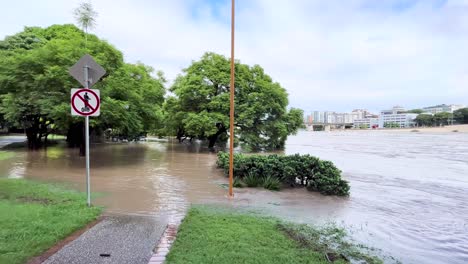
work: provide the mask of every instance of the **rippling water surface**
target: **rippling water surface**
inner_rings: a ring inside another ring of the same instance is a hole
[[[274,192],[257,189],[236,189],[235,199],[226,198],[226,190],[222,185],[228,182],[215,167],[216,155],[197,145],[189,146],[168,142],[159,142],[94,145],[91,151],[92,191],[101,193],[94,200],[95,204],[104,205],[110,213],[162,214],[170,218],[180,218],[191,203],[223,203],[227,205],[251,206],[296,222],[312,223],[335,222],[346,227],[356,240],[382,249],[384,254],[395,256],[405,263],[468,263],[468,134],[456,133],[442,134],[370,132],[301,132],[297,135],[289,138],[285,150],[287,154],[306,153],[333,161],[343,171],[343,175],[351,183],[351,196],[347,198],[327,197],[301,189],[285,190]],[[84,159],[76,155],[76,151],[52,146],[46,151],[28,152],[19,150],[15,159],[0,161],[0,175],[71,184],[75,188],[84,190]]]

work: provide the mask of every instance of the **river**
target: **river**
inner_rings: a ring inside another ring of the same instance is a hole
[[[405,263],[468,263],[468,133],[431,134],[427,133],[360,131],[348,132],[303,132],[289,138],[284,152],[288,154],[301,153],[314,155],[334,162],[343,172],[343,176],[351,184],[351,196],[347,198],[324,196],[301,189],[290,189],[274,192],[258,189],[235,189],[235,199],[227,199],[225,185],[228,181],[215,166],[216,155],[208,152],[201,145],[183,145],[173,142],[157,142],[118,144],[96,144],[91,149],[91,176],[92,190],[98,193],[93,199],[94,203],[105,206],[107,213],[148,214],[163,215],[170,219],[180,219],[191,203],[221,203],[233,206],[248,206],[295,222],[310,223],[334,222],[346,228],[357,241],[382,249],[382,254],[391,255]],[[0,175],[16,178],[25,178],[51,182],[65,183],[79,190],[85,190],[84,171],[84,159],[77,156],[76,151],[60,147],[51,147],[46,151],[31,152],[16,150],[16,158],[0,161]]]

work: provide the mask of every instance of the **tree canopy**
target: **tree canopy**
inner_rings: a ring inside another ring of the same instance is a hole
[[[96,135],[106,131],[109,135],[132,139],[149,132],[167,136],[177,136],[181,141],[186,138],[208,140],[211,148],[217,142],[226,142],[228,137],[229,119],[230,62],[228,58],[214,53],[205,53],[199,61],[194,61],[174,82],[170,89],[171,95],[166,98],[164,85],[166,81],[162,72],[154,72],[152,68],[141,63],[131,64],[123,62],[123,54],[110,44],[91,34],[87,34],[73,25],[54,25],[47,28],[27,27],[21,32],[0,41],[0,122],[5,123],[12,127],[25,129],[28,139],[29,147],[33,149],[40,147],[43,139],[51,132],[65,134],[70,146],[82,146],[83,138],[83,119],[70,115],[70,88],[81,87],[69,74],[67,70],[85,54],[90,54],[108,73],[92,88],[101,89],[101,117],[91,119],[91,129]],[[288,110],[288,96],[285,89],[264,72],[263,68],[258,65],[251,66],[236,62],[235,97],[235,129],[236,141],[253,149],[271,149],[283,147],[288,135],[296,133],[299,128],[303,127],[303,110],[292,108]]]
[[[423,114],[421,113],[425,112],[421,109],[413,109],[406,111],[406,113]]]
[[[155,123],[158,119],[158,108],[163,103],[164,89],[162,81],[151,77],[152,68],[140,64],[134,65],[124,63],[122,53],[105,41],[101,40],[93,35],[88,35],[88,47],[84,48],[84,32],[73,25],[55,25],[44,29],[35,27],[27,28],[23,31],[0,42],[0,95],[2,99],[0,106],[0,111],[9,125],[26,129],[30,149],[37,148],[41,145],[41,138],[46,136],[52,130],[66,132],[72,142],[74,137],[80,138],[82,119],[70,116],[70,88],[81,86],[68,73],[68,69],[77,62],[80,57],[87,53],[91,55],[106,69],[107,73],[102,82],[97,83],[94,88],[101,89],[102,97],[102,117],[93,119],[91,125],[96,130],[113,129],[127,136],[145,132],[155,127]],[[124,118],[130,118],[128,122],[123,122]]]
[[[454,117],[457,121],[458,122],[462,124],[468,124],[468,108],[464,108],[454,111]]]
[[[203,55],[200,60],[192,62],[175,81],[170,91],[174,94],[167,99],[164,107],[166,127],[164,133],[177,136],[181,140],[187,138],[208,139],[212,148],[217,141],[226,142],[228,137],[229,121],[230,60],[222,55],[208,52]],[[235,66],[236,75],[235,80],[235,140],[254,149],[266,148],[270,149],[283,147],[287,136],[294,133],[303,126],[303,111],[293,108],[287,111],[288,99],[287,91],[279,84],[273,81],[259,65],[249,66],[236,61]]]
[[[415,122],[420,126],[439,126],[448,125],[452,123],[454,117],[452,113],[446,112],[441,112],[433,115],[429,114],[420,114],[416,117]]]

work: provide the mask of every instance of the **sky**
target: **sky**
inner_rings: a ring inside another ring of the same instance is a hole
[[[290,106],[304,109],[306,113],[315,110],[344,112],[359,108],[377,111],[399,105],[409,108],[417,108],[438,104],[468,104],[468,0],[240,0],[236,0],[236,44],[235,57],[243,63],[261,65],[271,77],[288,91]],[[128,63],[142,62],[164,72],[168,79],[172,80],[194,60],[199,59],[205,51],[211,51],[230,56],[230,0],[92,0],[91,2],[98,13],[97,26],[92,32],[110,43],[123,52]],[[82,0],[21,0],[9,1],[3,0],[0,20],[0,39],[18,32],[25,26],[48,26],[54,24],[75,23],[72,12]]]

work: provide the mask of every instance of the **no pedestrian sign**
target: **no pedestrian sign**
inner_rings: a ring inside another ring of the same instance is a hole
[[[100,112],[100,94],[99,90],[95,89],[84,89],[72,88],[71,91],[71,114],[74,116],[99,116]]]

